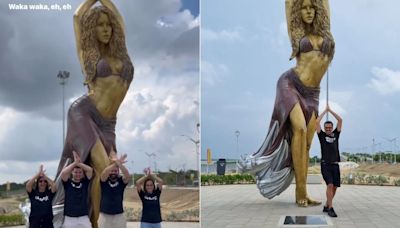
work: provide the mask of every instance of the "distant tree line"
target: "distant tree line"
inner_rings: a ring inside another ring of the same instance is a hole
[[[347,161],[360,162],[371,162],[373,161],[375,163],[379,162],[390,163],[394,163],[395,160],[397,162],[395,163],[400,163],[400,154],[397,154],[389,152],[382,152],[373,154],[363,153],[355,153],[343,152],[342,151],[341,156],[345,157]],[[310,164],[319,163],[321,159],[317,156],[314,156],[309,158],[309,162]]]

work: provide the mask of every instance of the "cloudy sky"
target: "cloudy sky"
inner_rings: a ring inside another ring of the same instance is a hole
[[[157,168],[162,170],[186,168],[195,169],[197,161],[194,144],[180,135],[184,134],[197,139],[198,135],[195,127],[199,117],[199,57],[199,0],[160,0],[154,1],[140,0],[120,1],[114,0],[125,20],[127,48],[135,67],[135,75],[129,91],[119,111],[116,130],[118,151],[128,154],[128,168],[137,172],[149,165],[149,159],[145,153],[156,153]],[[77,57],[72,22],[73,12],[81,1],[63,0],[21,1],[0,1],[0,66],[1,70],[0,99],[0,183],[7,181],[22,182],[33,175],[42,162],[50,176],[54,176],[62,150],[62,89],[56,76],[59,70],[66,70],[70,72],[70,78],[65,88],[67,110],[72,101],[86,92]],[[10,10],[8,2],[27,4],[37,3],[48,4],[71,5],[73,10],[56,11]]]
[[[202,25],[201,32],[202,73],[201,77],[202,159],[206,158],[206,149],[211,148],[214,158],[224,157],[238,158],[240,154],[249,154],[255,152],[261,144],[267,132],[274,103],[276,82],[282,73],[295,65],[295,61],[289,61],[291,51],[286,26],[284,1],[242,0],[233,1],[225,0],[214,1],[206,0],[201,2]],[[384,139],[399,137],[400,86],[399,41],[400,33],[399,14],[400,2],[395,0],[354,0],[350,1],[330,1],[331,13],[331,28],[336,44],[336,53],[329,70],[330,98],[331,107],[344,118],[343,132],[341,136],[340,147],[342,151],[361,152],[372,152],[372,139],[382,144],[375,146],[375,150],[392,150],[393,146]],[[320,111],[324,108],[326,101],[326,78],[321,82]],[[315,136],[310,155],[320,155],[320,147]],[[236,151],[236,130],[240,130],[239,141],[239,152]]]

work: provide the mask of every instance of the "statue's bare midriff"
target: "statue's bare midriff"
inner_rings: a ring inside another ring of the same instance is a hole
[[[129,88],[129,83],[118,75],[113,75],[109,76],[100,78],[96,78],[94,82],[91,86],[91,91],[89,94],[89,96],[95,105],[97,109],[103,117],[108,119],[115,118],[119,108]]]
[[[321,81],[328,68],[330,61],[329,56],[317,50],[313,50],[313,51],[302,53],[297,57],[297,64],[294,69],[297,74],[304,85],[310,87],[319,87]],[[322,37],[317,37],[313,38],[310,38],[310,41],[314,41],[316,46],[320,47],[323,41]]]

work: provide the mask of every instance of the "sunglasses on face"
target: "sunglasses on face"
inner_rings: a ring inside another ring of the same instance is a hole
[[[40,180],[39,183],[47,183],[47,181],[45,180]]]

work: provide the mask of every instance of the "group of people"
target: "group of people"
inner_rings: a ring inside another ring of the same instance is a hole
[[[61,179],[65,193],[64,204],[64,220],[63,227],[68,228],[84,227],[91,228],[92,226],[89,216],[89,187],[93,174],[93,168],[83,163],[78,154],[74,152],[74,161],[63,169],[61,173]],[[118,157],[114,154],[110,155],[111,164],[103,170],[100,176],[101,195],[100,206],[100,215],[98,221],[98,226],[106,228],[110,227],[117,228],[127,227],[123,206],[124,191],[131,177],[128,170],[124,165],[128,156],[124,155]],[[46,175],[42,164],[37,174],[27,182],[26,187],[31,204],[31,212],[29,218],[29,223],[31,228],[41,227],[46,228],[53,228],[53,222],[52,200],[58,189],[52,180]],[[161,220],[160,197],[162,190],[163,180],[155,174],[149,169],[145,169],[145,175],[136,181],[136,187],[143,206],[141,222],[141,228],[157,228],[161,227]],[[121,170],[123,175],[119,175]]]

